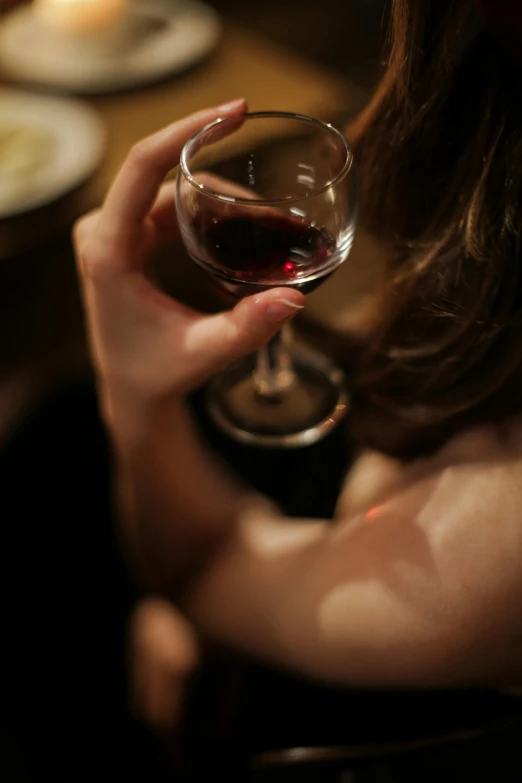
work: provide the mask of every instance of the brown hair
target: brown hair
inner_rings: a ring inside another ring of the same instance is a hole
[[[522,228],[522,94],[519,65],[484,26],[470,0],[394,0],[391,16],[392,44],[389,68],[373,99],[352,130],[361,183],[363,223],[391,247],[392,262],[380,325],[370,345],[362,353],[354,391],[356,422],[367,444],[406,457],[435,447],[464,425],[504,417],[522,409],[522,274],[519,242]]]

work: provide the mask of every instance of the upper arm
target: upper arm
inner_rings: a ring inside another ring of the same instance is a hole
[[[312,675],[344,683],[390,686],[440,685],[499,679],[505,665],[514,666],[518,656],[517,629],[522,629],[521,575],[518,566],[522,543],[517,527],[490,519],[492,505],[502,505],[500,516],[513,513],[514,496],[495,477],[471,476],[451,470],[401,493],[369,518],[363,514],[335,525],[270,518],[260,512],[243,519],[226,545],[192,589],[187,608],[202,630],[229,644]]]

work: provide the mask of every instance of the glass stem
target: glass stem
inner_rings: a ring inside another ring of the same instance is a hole
[[[254,373],[254,380],[257,392],[260,396],[274,400],[281,398],[287,391],[293,387],[296,381],[292,360],[289,351],[292,340],[292,332],[289,325],[285,325],[268,343],[258,351],[256,369]]]

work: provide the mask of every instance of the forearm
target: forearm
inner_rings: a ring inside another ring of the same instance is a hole
[[[156,588],[172,593],[183,589],[188,580],[194,579],[208,560],[225,541],[247,507],[264,501],[255,497],[203,443],[187,406],[182,400],[172,400],[161,405],[149,406],[130,401],[117,394],[106,394],[106,418],[114,443],[117,463],[118,493],[124,536],[148,582]]]

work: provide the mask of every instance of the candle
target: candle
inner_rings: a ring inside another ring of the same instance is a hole
[[[34,6],[35,12],[41,21],[54,30],[79,36],[85,35],[89,36],[109,32],[120,24],[128,9],[130,0],[35,0]]]

